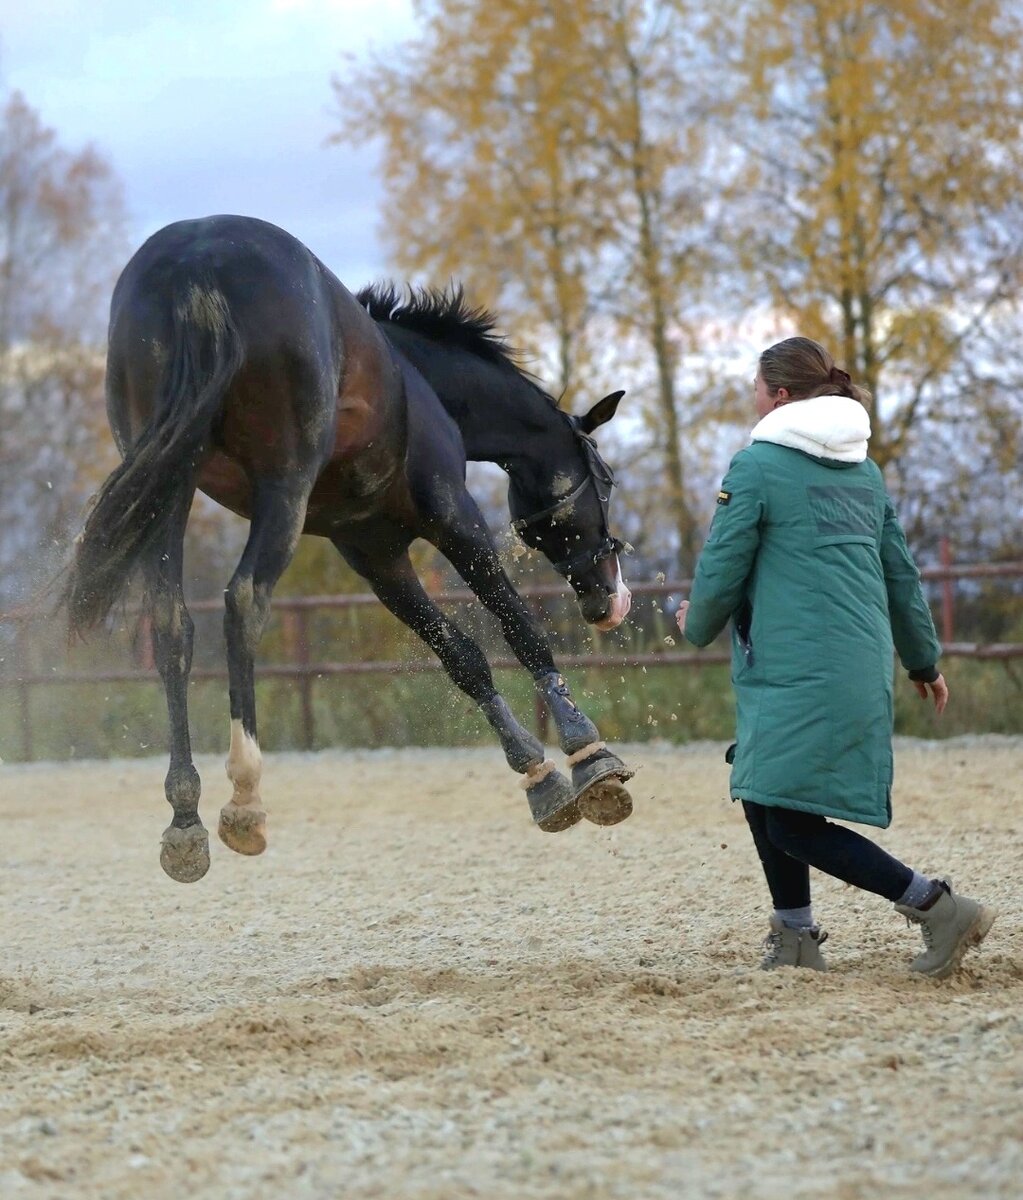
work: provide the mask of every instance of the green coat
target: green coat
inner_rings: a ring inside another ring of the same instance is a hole
[[[787,446],[758,441],[736,455],[722,484],[712,528],[697,567],[685,629],[686,638],[698,646],[708,645],[732,618],[732,677],[737,703],[737,734],[731,782],[732,797],[884,827],[891,821],[893,646],[907,670],[923,670],[936,664],[940,649],[916,569],[877,465],[868,459],[853,463],[824,459]]]

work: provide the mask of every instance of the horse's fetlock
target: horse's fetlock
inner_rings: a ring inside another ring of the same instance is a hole
[[[531,768],[543,762],[545,754],[544,748],[537,738],[523,731],[523,736],[516,738],[502,738],[502,745],[509,767],[517,773],[528,773]]]
[[[537,737],[525,729],[515,718],[504,698],[497,692],[480,703],[481,710],[499,737],[509,766],[518,773],[526,772],[531,766],[542,762],[545,754],[544,747]]]
[[[175,811],[175,824],[179,814],[184,817],[185,823],[182,827],[195,823],[198,803],[201,793],[201,781],[197,770],[191,763],[186,766],[172,767],[168,772],[165,782],[165,792],[167,799]]]

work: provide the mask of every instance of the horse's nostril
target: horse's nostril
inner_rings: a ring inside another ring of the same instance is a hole
[[[578,596],[578,601],[583,618],[590,624],[596,624],[606,619],[611,612],[613,600],[613,593],[605,592],[603,588],[599,588]]]

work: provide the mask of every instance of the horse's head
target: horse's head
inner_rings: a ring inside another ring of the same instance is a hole
[[[569,582],[577,596],[584,620],[603,631],[614,629],[627,616],[632,596],[623,580],[618,556],[623,544],[609,532],[608,509],[615,476],[600,455],[591,433],[613,417],[624,392],[608,394],[581,418],[563,414],[556,434],[542,438],[542,452],[530,472],[511,479],[509,503],[514,529],[526,544],[540,551]]]

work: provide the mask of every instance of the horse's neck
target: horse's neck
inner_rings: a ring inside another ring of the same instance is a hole
[[[513,470],[529,450],[529,458],[535,456],[537,437],[543,438],[546,428],[554,435],[560,432],[564,419],[552,402],[535,386],[512,370],[468,355],[463,369],[452,369],[452,360],[416,339],[402,340],[398,347],[426,379],[460,430],[469,461],[493,462]]]
[[[441,400],[460,428],[465,445],[467,458],[473,461],[495,462],[512,471],[524,458],[534,461],[540,442],[549,444],[560,430],[562,418],[541,393],[525,381],[508,384],[506,380],[498,379],[492,388],[484,388],[470,396],[458,395]],[[545,433],[552,435],[550,439],[544,437]]]

